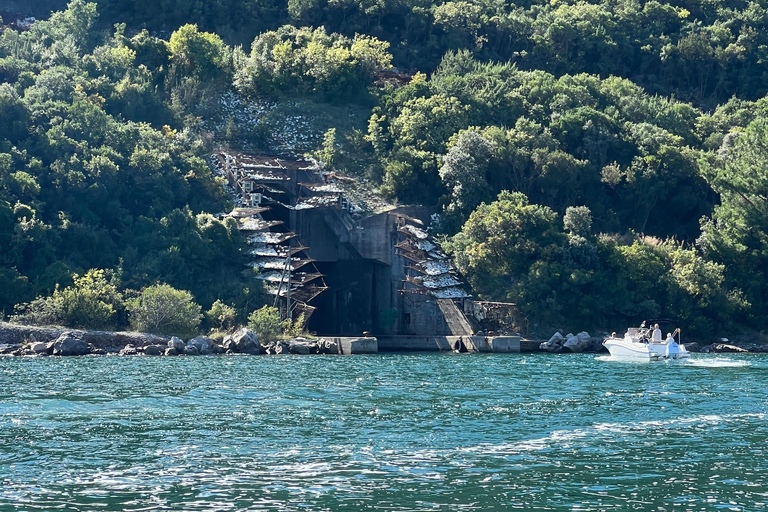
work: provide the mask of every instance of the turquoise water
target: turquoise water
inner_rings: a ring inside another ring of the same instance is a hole
[[[690,364],[631,364],[592,355],[522,355],[394,354],[373,356],[116,358],[0,358],[0,510],[129,511],[164,510],[205,511],[264,510],[298,511],[613,510],[673,511],[766,510],[768,501],[768,357],[695,355]]]

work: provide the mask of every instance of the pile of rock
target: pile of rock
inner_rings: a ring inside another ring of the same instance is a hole
[[[78,333],[70,332],[64,332],[53,341],[45,342],[32,340],[28,344],[21,347],[14,346],[14,350],[6,352],[15,355],[50,355],[65,356],[84,355],[100,351],[92,344],[85,341]]]
[[[284,354],[298,354],[302,355],[315,354],[340,354],[340,349],[339,344],[332,340],[328,340],[321,338],[317,340],[311,340],[300,337],[289,340],[280,340],[269,343],[265,348],[267,354],[273,355]]]
[[[51,341],[28,340],[24,343],[10,344],[6,343],[0,344],[0,355],[33,356],[68,356],[116,354],[122,356],[171,356],[186,355],[190,356],[216,354],[247,354],[251,355],[270,354],[340,354],[341,350],[337,342],[323,339],[313,340],[299,337],[289,340],[281,340],[262,345],[257,335],[245,327],[229,335],[219,342],[209,337],[199,336],[185,342],[178,337],[164,338],[150,335],[140,338],[135,338],[120,346],[110,344],[107,349],[90,342],[88,333],[81,331],[64,331]]]
[[[584,331],[577,334],[568,333],[565,337],[558,331],[546,342],[541,343],[539,347],[541,350],[553,353],[559,353],[565,351],[575,353],[579,353],[587,351],[601,351],[601,340],[594,340],[587,332]]]

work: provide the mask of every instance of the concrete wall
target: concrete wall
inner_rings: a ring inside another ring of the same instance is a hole
[[[374,354],[378,353],[378,340],[374,337],[335,337],[330,339],[338,345],[340,349],[340,353],[345,355],[360,354]]]
[[[377,336],[379,351],[384,352],[411,351],[429,352],[434,351],[452,351],[462,337],[456,336],[406,336]]]
[[[521,338],[518,336],[500,336],[492,337],[472,336],[462,337],[466,349],[471,352],[506,353],[519,353],[521,350]]]
[[[451,329],[434,297],[400,293],[410,261],[398,255],[395,246],[398,241],[397,224],[399,215],[417,218],[427,223],[432,209],[421,207],[404,207],[370,216],[355,222],[347,212],[335,209],[321,208],[297,211],[291,219],[289,228],[296,232],[302,244],[309,247],[307,254],[316,261],[317,269],[325,275],[325,283],[329,288],[311,302],[317,308],[310,321],[309,329],[321,335],[355,336],[367,331],[377,335],[418,335],[441,336],[460,334]]]

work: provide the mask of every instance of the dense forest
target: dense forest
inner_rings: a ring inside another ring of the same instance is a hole
[[[160,282],[189,293],[207,311],[210,326],[220,323],[222,307],[241,322],[265,301],[256,282],[240,272],[241,239],[235,226],[214,216],[228,207],[222,181],[212,174],[205,156],[218,146],[277,152],[312,153],[327,166],[366,180],[395,202],[432,205],[442,212],[439,238],[479,297],[518,303],[521,325],[527,329],[620,327],[647,317],[673,317],[702,337],[733,329],[758,329],[768,297],[768,6],[756,1],[554,1],[542,2],[341,0],[87,1],[64,3],[32,0],[3,6],[7,12],[40,17],[28,27],[6,18],[0,41],[0,309],[21,320],[89,327],[123,327],[145,291]]]

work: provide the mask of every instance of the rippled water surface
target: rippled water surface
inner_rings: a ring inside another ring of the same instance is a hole
[[[631,364],[592,355],[395,355],[368,356],[116,358],[0,358],[0,510],[128,511],[151,510],[421,511],[434,510],[645,510],[649,511],[766,510],[768,501],[768,357],[695,355],[687,364]]]

